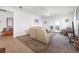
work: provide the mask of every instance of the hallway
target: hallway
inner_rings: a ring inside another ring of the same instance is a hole
[[[51,37],[50,41],[51,39],[51,41],[47,49],[41,52],[43,52],[48,53],[46,52],[51,53],[74,53],[79,52],[78,50],[77,52],[73,45],[69,43],[69,38],[68,40],[67,36],[64,36],[60,34],[56,33],[53,37]]]

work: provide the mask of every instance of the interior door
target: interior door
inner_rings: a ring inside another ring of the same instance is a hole
[[[8,20],[6,22],[8,23],[6,23],[7,27],[13,28],[13,18],[7,18],[6,20]]]

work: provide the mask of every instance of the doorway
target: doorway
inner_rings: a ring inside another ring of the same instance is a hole
[[[9,10],[0,9],[0,36],[13,36],[13,12],[7,11]]]

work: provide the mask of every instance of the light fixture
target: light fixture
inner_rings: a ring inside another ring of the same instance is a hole
[[[46,16],[50,16],[50,14],[47,10],[46,15]]]
[[[44,17],[49,17],[51,15],[48,10],[46,10],[42,13],[41,17],[46,18]]]
[[[65,19],[65,22],[69,22],[69,19]]]

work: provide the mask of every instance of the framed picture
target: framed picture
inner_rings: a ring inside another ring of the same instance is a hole
[[[47,24],[47,21],[44,21],[44,24]]]
[[[56,26],[55,29],[58,30],[59,30],[59,26]]]
[[[37,19],[35,19],[35,24],[39,24],[39,20]]]
[[[13,27],[13,18],[8,18],[7,17],[6,22],[7,27]]]
[[[50,26],[50,29],[53,30],[53,26]]]

